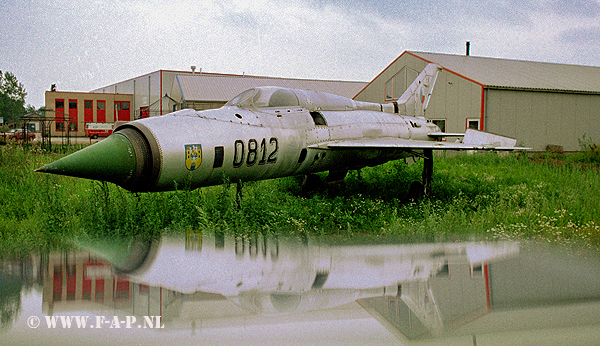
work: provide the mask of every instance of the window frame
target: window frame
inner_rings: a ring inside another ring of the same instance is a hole
[[[481,123],[480,119],[476,118],[467,118],[466,121],[465,125],[465,129],[470,129],[481,130],[480,125],[481,127]],[[471,122],[472,123],[476,123],[478,125],[475,127],[470,127]]]

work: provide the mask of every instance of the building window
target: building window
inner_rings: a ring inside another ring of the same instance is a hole
[[[446,262],[438,271],[435,276],[436,277],[449,277],[450,275],[449,264]]]
[[[69,102],[69,111],[68,118],[69,126],[68,124],[69,131],[77,131],[78,113],[77,108],[77,104],[78,100],[76,99],[70,99]]]
[[[65,119],[65,115],[64,111],[65,103],[64,99],[56,99],[55,102],[55,127],[56,131],[64,131],[65,129],[64,121]]]
[[[442,132],[446,132],[446,119],[434,119],[430,120],[430,122],[439,127],[441,131]]]
[[[103,100],[98,100],[97,103],[97,108],[96,121],[99,122],[103,123],[106,122],[106,118],[105,101]]]
[[[483,263],[478,263],[476,264],[472,264],[471,267],[471,277],[483,277],[484,275]]]
[[[479,119],[467,119],[466,126],[467,129],[471,129],[478,130],[480,129],[480,123]]]
[[[418,76],[418,72],[415,71],[407,67],[404,67],[399,71],[391,78],[386,82],[385,87],[385,100],[387,101],[396,100],[400,98],[404,92],[408,87]]]
[[[115,113],[115,121],[130,121],[130,102],[128,101],[115,101],[114,105]]]
[[[84,100],[84,122],[86,123],[93,122],[93,100]]]
[[[393,100],[394,94],[394,81],[392,77],[391,79],[386,82],[385,87],[385,100]]]
[[[148,118],[149,116],[149,107],[147,106],[143,106],[145,107],[140,107],[140,117],[143,118]]]

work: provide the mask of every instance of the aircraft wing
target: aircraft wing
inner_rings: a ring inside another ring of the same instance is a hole
[[[319,149],[328,149],[332,150],[339,149],[388,149],[417,150],[429,149],[436,150],[495,150],[500,151],[527,150],[531,148],[489,144],[461,143],[434,141],[416,140],[388,137],[381,138],[370,138],[354,139],[334,141],[327,142],[310,146],[308,148]]]

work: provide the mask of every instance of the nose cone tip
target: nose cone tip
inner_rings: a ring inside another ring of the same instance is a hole
[[[112,266],[120,272],[125,273],[131,273],[140,267],[145,261],[151,251],[153,241],[146,238],[123,237],[115,236],[116,237],[90,239],[78,243],[78,245],[94,253],[110,262]]]
[[[37,169],[36,172],[41,172],[62,175],[112,182],[119,184],[125,183],[135,170],[136,166],[136,159],[135,152],[131,143],[125,136],[116,133],[102,141]]]
[[[61,161],[59,160],[41,167],[37,169],[35,169],[35,172],[49,173],[54,174],[62,174],[67,175],[69,174],[65,174],[60,171],[55,164],[55,163]]]

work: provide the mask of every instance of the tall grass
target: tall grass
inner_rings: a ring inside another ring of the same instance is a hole
[[[165,232],[195,229],[209,230],[217,232],[248,232],[289,233],[303,235],[322,235],[340,239],[364,237],[410,241],[448,240],[481,237],[492,239],[533,238],[562,242],[572,242],[594,245],[600,244],[600,202],[596,195],[600,189],[600,179],[597,166],[544,157],[533,159],[516,155],[501,157],[495,154],[461,155],[435,158],[432,198],[413,204],[407,200],[408,187],[412,181],[421,179],[422,162],[409,167],[398,161],[350,173],[343,184],[334,186],[309,198],[300,197],[299,177],[244,183],[239,196],[235,185],[225,181],[221,185],[189,191],[184,185],[174,192],[131,193],[112,184],[33,172],[35,168],[57,159],[60,155],[44,153],[34,146],[27,148],[12,145],[0,147],[0,252],[14,252],[68,246],[69,242],[80,237],[141,235],[154,237]]]

